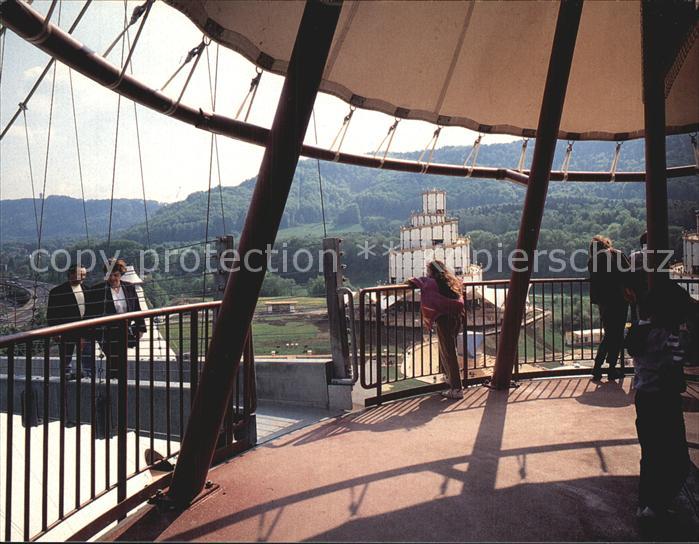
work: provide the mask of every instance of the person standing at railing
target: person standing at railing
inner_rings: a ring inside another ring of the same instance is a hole
[[[666,277],[659,276],[640,307],[640,321],[630,335],[629,350],[634,357],[634,382],[637,432],[641,450],[638,517],[642,519],[654,519],[665,516],[671,503],[680,490],[688,474],[690,461],[686,439],[682,394],[686,388],[683,366],[686,358],[679,341],[679,332],[697,315],[699,304],[681,287]]]
[[[612,380],[622,377],[624,373],[616,369],[617,362],[623,348],[624,333],[628,314],[628,304],[633,295],[629,285],[629,277],[630,264],[628,258],[619,250],[614,248],[610,239],[600,235],[593,237],[589,250],[588,269],[590,277],[590,301],[598,306],[603,330],[603,337],[598,347],[594,362],[592,373],[593,380],[598,381],[602,378],[602,366],[606,360],[608,367],[608,378]]]
[[[139,299],[135,287],[131,284],[120,279],[126,271],[126,262],[122,259],[110,259],[104,267],[106,281],[93,285],[89,292],[89,299],[87,313],[90,318],[140,311]],[[123,337],[122,328],[116,324],[102,328],[98,333],[98,340],[107,360],[109,376],[116,376],[120,364],[119,357],[123,350]],[[136,318],[128,323],[128,347],[134,347],[146,331],[146,326],[143,318]]]
[[[421,310],[424,326],[429,330],[434,323],[437,332],[439,345],[439,359],[441,368],[451,389],[440,393],[445,397],[453,399],[463,398],[462,382],[456,348],[456,340],[462,324],[464,309],[461,281],[450,271],[442,261],[434,260],[427,264],[427,276],[419,278],[411,278],[407,282],[421,290]]]
[[[49,294],[47,312],[47,322],[49,326],[62,325],[82,320],[86,313],[86,291],[83,285],[86,274],[86,269],[78,265],[73,265],[67,270],[68,280],[50,290]],[[72,363],[72,357],[79,344],[81,355],[81,374],[88,377],[92,376],[92,344],[85,339],[80,330],[74,333],[68,333],[54,339],[59,342],[59,354],[67,379],[77,379],[77,372]]]

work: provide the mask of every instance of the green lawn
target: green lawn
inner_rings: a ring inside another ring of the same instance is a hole
[[[295,313],[285,314],[266,314],[264,302],[268,300],[287,300],[291,297],[267,297],[259,299],[258,310],[253,319],[253,338],[255,353],[260,356],[271,355],[272,350],[281,355],[304,355],[309,348],[316,354],[326,354],[330,352],[330,344],[326,318],[322,316],[308,316],[303,313],[325,309],[325,299],[321,297],[292,297],[297,303]],[[173,316],[170,321],[170,347],[177,353],[179,349],[179,330],[177,317]],[[187,354],[190,350],[190,324],[187,316],[183,325],[183,351]],[[199,335],[202,339],[206,333],[203,313],[199,315]],[[165,325],[161,324],[157,326],[161,335],[165,338]],[[207,335],[211,336],[212,327],[210,322]],[[200,350],[205,348],[200,342]]]
[[[282,240],[292,238],[301,238],[309,236],[323,236],[323,227],[322,223],[311,223],[308,224],[280,229],[278,233],[277,239]],[[358,233],[365,232],[361,224],[347,225],[337,226],[330,224],[327,227],[327,235],[334,235],[348,233]]]

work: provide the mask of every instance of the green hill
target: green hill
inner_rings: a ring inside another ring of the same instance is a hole
[[[357,231],[359,223],[364,231],[388,233],[405,220],[410,212],[420,207],[420,193],[427,188],[438,187],[448,191],[447,206],[450,212],[461,216],[466,220],[471,214],[457,212],[477,208],[515,205],[515,216],[520,211],[525,188],[510,182],[403,173],[325,162],[320,162],[321,169],[326,219],[332,231]],[[149,220],[152,242],[176,241],[181,242],[203,240],[206,228],[207,192],[196,192],[183,201],[161,207]],[[304,228],[319,224],[322,220],[318,173],[315,160],[301,160],[297,168],[281,227],[298,236],[323,231],[314,227],[310,232]],[[605,201],[637,201],[635,216],[642,220],[644,187],[642,183],[551,183],[548,201],[554,204],[559,200],[575,201],[580,208],[605,207]],[[222,191],[226,233],[237,234],[241,231],[255,178],[234,187],[224,187]],[[576,142],[570,168],[580,170],[607,170],[611,162],[614,146],[613,142]],[[673,180],[668,184],[671,206],[679,205],[689,215],[679,223],[691,227],[692,216],[687,210],[699,204],[699,186],[695,177]],[[520,142],[486,145],[481,148],[478,159],[479,165],[515,167],[519,159]],[[643,140],[624,143],[618,170],[643,170]],[[693,160],[688,137],[670,137],[668,141],[668,165],[690,164]],[[434,162],[462,164],[471,147],[445,147],[436,151]],[[224,233],[218,189],[213,189],[211,197],[209,236]],[[142,224],[125,230],[124,237],[145,242],[145,229]],[[558,168],[562,162],[565,143],[559,142],[553,168]],[[399,158],[416,159],[419,152],[394,155]],[[479,228],[489,228],[491,221],[485,216]],[[470,230],[475,226],[468,220],[464,227]],[[289,237],[283,230],[279,236]],[[530,157],[534,146],[529,145]]]

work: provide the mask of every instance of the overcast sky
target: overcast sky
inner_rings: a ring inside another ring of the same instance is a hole
[[[182,199],[192,192],[206,189],[209,181],[210,134],[137,105],[147,198],[166,202]],[[86,198],[110,198],[117,109],[117,95],[73,71],[78,131]],[[174,72],[188,51],[201,41],[201,34],[187,18],[162,2],[155,2],[133,58],[135,76],[154,88],[160,88]],[[51,141],[46,181],[46,193],[80,197],[80,187],[68,68],[57,62]],[[5,35],[0,93],[0,125],[4,128],[48,61],[46,55],[8,30]],[[0,188],[2,199],[31,197],[31,188],[24,122],[21,116],[0,143]],[[116,169],[115,197],[141,197],[133,103],[122,98]],[[255,71],[254,65],[235,53],[220,47],[216,112],[233,117],[246,94]],[[27,118],[34,182],[37,195],[43,187],[53,70],[51,70],[29,103]],[[74,32],[75,37],[93,50],[102,54],[123,28],[123,2],[96,0]],[[230,186],[256,175],[263,152],[261,147],[219,137],[223,186]],[[373,152],[394,119],[381,113],[356,110],[342,150],[358,153]],[[211,80],[206,55],[202,58],[182,102],[212,111],[210,84],[214,78],[217,47],[213,42],[207,49]],[[329,147],[349,107],[337,98],[321,94],[315,103],[319,145]],[[249,121],[267,127],[271,125],[283,80],[280,76],[264,73]],[[403,120],[394,139],[391,150],[400,151],[423,149],[431,137],[435,127],[424,122]],[[467,145],[473,143],[476,133],[450,126],[442,131],[440,145]],[[60,25],[66,31],[83,5],[81,1],[63,1]],[[189,64],[165,91],[177,96],[189,69]],[[32,7],[45,14],[50,4],[49,0],[36,0]],[[483,143],[511,141],[513,137],[488,135]],[[120,64],[121,48],[119,44],[108,57],[111,62]],[[311,124],[305,140],[313,144],[315,134]],[[128,1],[128,17],[137,2]],[[57,21],[58,8],[51,19]],[[214,186],[218,183],[214,168]]]

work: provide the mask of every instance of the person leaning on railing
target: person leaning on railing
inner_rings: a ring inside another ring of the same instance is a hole
[[[91,318],[132,312],[141,310],[138,295],[133,285],[120,279],[126,271],[126,262],[122,259],[110,259],[104,267],[106,281],[94,285],[90,288],[88,298],[87,317]],[[101,348],[107,359],[107,366],[110,376],[116,376],[120,362],[119,358],[124,349],[123,343],[124,339],[122,327],[116,324],[101,328],[97,333],[97,338]],[[129,321],[127,346],[134,348],[147,329],[143,318],[137,318]]]
[[[462,382],[456,348],[456,341],[462,322],[464,310],[461,281],[450,271],[442,261],[434,260],[427,265],[427,276],[419,278],[410,278],[407,283],[421,289],[420,305],[424,326],[429,330],[435,323],[439,344],[439,360],[442,370],[446,376],[450,389],[441,393],[445,397],[453,399],[463,398]]]
[[[67,270],[68,277],[67,281],[51,289],[49,293],[47,312],[47,322],[49,326],[62,325],[82,320],[86,313],[86,290],[83,285],[86,274],[86,269],[78,265],[73,265]],[[55,338],[59,345],[59,352],[63,368],[68,379],[77,379],[77,372],[72,362],[72,357],[78,346],[80,346],[81,360],[81,376],[91,377],[93,371],[91,355],[92,351],[92,344],[85,339],[80,330],[76,332],[67,333]]]
[[[659,276],[640,306],[640,320],[629,334],[628,348],[634,359],[634,380],[637,433],[641,447],[638,517],[642,519],[652,519],[665,516],[672,501],[680,490],[689,471],[689,458],[681,394],[686,388],[683,366],[686,358],[680,343],[680,331],[685,327],[688,320],[695,318],[699,309],[699,304],[691,298],[687,291],[665,276]]]
[[[629,281],[630,263],[624,253],[614,248],[610,239],[599,235],[593,237],[589,250],[588,268],[590,279],[590,301],[598,306],[604,335],[598,347],[594,362],[592,373],[593,380],[598,381],[602,378],[602,366],[606,359],[608,366],[608,379],[613,380],[623,376],[623,372],[619,371],[616,367],[619,356],[623,349],[624,333],[628,311],[628,303],[633,297]]]

